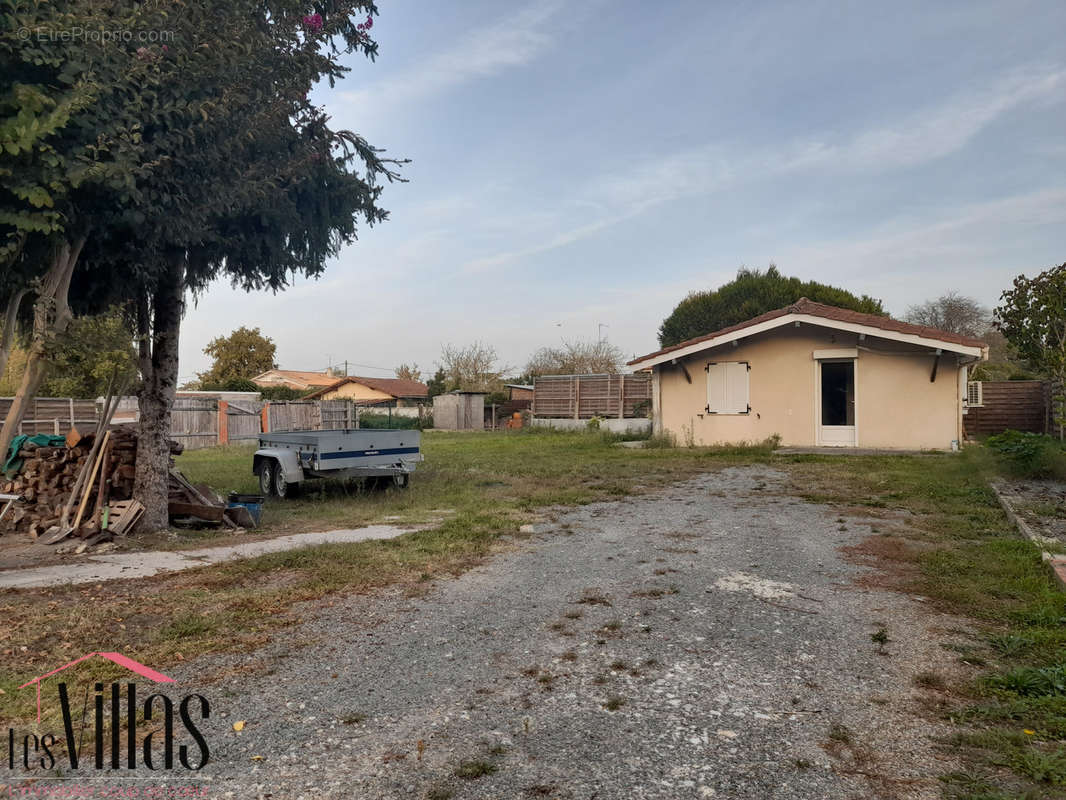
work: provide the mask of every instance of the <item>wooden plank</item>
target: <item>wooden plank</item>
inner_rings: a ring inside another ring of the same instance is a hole
[[[173,516],[190,516],[213,522],[222,522],[225,510],[225,506],[199,504],[175,501],[169,501],[168,506],[168,515]]]

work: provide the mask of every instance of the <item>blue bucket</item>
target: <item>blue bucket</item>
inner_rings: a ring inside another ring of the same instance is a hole
[[[248,495],[231,493],[228,498],[228,507],[243,507],[247,509],[251,515],[257,527],[260,523],[263,503],[265,499],[263,495]]]

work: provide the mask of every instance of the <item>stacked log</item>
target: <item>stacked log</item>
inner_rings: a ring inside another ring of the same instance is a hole
[[[93,435],[69,438],[74,446],[39,446],[27,441],[17,455],[24,461],[19,471],[9,480],[0,474],[0,494],[22,495],[24,502],[16,503],[0,523],[0,533],[20,532],[36,538],[52,527],[58,525],[79,474],[85,468],[93,442]],[[93,513],[101,479],[106,476],[104,492],[108,502],[128,500],[132,497],[136,464],[137,433],[134,425],[113,426],[102,464],[93,486],[83,490],[89,492],[89,510],[75,535],[84,538],[100,531],[99,521]],[[171,454],[181,453],[181,446],[171,441]]]

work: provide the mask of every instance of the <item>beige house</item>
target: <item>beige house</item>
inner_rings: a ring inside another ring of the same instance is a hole
[[[349,399],[362,404],[394,405],[398,407],[414,407],[428,402],[428,388],[425,384],[413,380],[397,378],[372,378],[351,376],[339,379],[334,379],[333,383],[307,395],[305,399],[328,400]]]
[[[962,440],[968,365],[987,359],[987,344],[969,337],[800,299],[796,303],[713,333],[652,353],[629,363],[636,370],[651,370],[654,430],[673,434],[679,442],[699,445],[761,441],[776,434],[786,446],[826,446],[907,449],[949,449]]]

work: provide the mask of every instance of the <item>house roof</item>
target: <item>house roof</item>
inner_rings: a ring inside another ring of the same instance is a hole
[[[351,376],[339,379],[334,378],[332,383],[308,395],[307,398],[311,399],[323,396],[347,384],[359,384],[390,395],[396,398],[423,398],[428,397],[428,388],[425,384],[413,380],[398,378],[375,378],[356,376]]]
[[[945,345],[944,349],[976,355],[973,350],[983,352],[988,346],[981,340],[934,328],[903,322],[890,317],[863,313],[815,302],[803,297],[791,305],[771,311],[732,326],[667,347],[628,362],[630,366],[649,367],[673,357],[708,348],[787,323],[789,317],[805,317],[814,323],[837,328],[857,330],[870,329],[869,333],[903,341],[911,341],[916,344]]]
[[[252,380],[257,383],[261,381],[269,384],[270,382],[265,380],[266,376],[278,376],[295,383],[301,383],[309,387],[327,386],[337,382],[337,376],[324,372],[271,369],[256,376]]]

